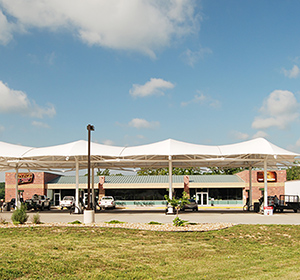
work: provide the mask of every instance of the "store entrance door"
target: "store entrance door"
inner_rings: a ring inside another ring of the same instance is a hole
[[[199,206],[208,206],[209,201],[208,198],[208,192],[198,192],[197,194],[196,192],[197,202]]]
[[[60,193],[55,193],[54,196],[54,206],[59,206],[60,204]]]

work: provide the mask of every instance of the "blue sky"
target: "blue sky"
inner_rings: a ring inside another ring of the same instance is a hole
[[[300,1],[279,1],[253,0],[249,1],[183,0],[146,1],[138,0],[84,0],[61,0],[57,1],[37,0],[0,0],[0,141],[37,147],[61,144],[87,138],[86,126],[90,123],[96,126],[91,138],[95,142],[120,146],[145,144],[171,138],[192,143],[214,145],[230,144],[261,136],[281,147],[300,153],[300,38],[299,34],[300,20]]]

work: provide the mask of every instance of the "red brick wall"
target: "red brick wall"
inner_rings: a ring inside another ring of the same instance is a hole
[[[284,170],[274,170],[275,173],[276,171],[277,177],[277,182],[268,182],[267,186],[268,190],[268,195],[272,196],[277,195],[279,198],[279,195],[284,194],[285,188],[286,175],[286,171]],[[253,202],[256,202],[262,196],[262,192],[260,189],[264,188],[264,182],[258,182],[257,179],[257,172],[261,172],[261,170],[252,170],[252,198]],[[246,182],[246,187],[244,191],[244,199],[246,199],[247,195],[247,190],[249,190],[249,172],[250,171],[246,170],[236,174],[237,175]]]
[[[35,194],[41,195],[45,195],[47,194],[46,185],[47,182],[59,176],[59,175],[43,172],[31,172],[34,174],[34,178],[32,183],[19,185],[18,188],[20,190],[24,190],[23,195],[23,199],[25,200],[30,198]],[[17,173],[11,172],[5,174],[5,201],[9,201],[13,198],[15,198],[15,174]]]

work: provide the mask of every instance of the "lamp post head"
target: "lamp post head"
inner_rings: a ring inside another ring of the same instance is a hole
[[[87,127],[87,130],[90,131],[94,131],[95,130],[93,125],[89,124]]]

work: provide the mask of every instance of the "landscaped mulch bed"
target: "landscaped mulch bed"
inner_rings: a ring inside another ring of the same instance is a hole
[[[31,223],[27,223],[23,225],[15,225],[11,223],[5,224],[0,224],[0,228],[11,228],[34,227],[63,227],[61,226],[70,227],[90,227],[95,228],[95,227],[99,228],[103,227],[108,228],[114,228],[135,229],[139,230],[160,231],[170,231],[174,232],[179,231],[190,231],[188,232],[198,231],[202,232],[215,230],[219,230],[231,227],[236,224],[230,223],[208,223],[190,224],[183,226],[175,226],[171,223],[163,224],[157,224],[135,223],[105,223],[81,224],[54,223],[35,224]]]

